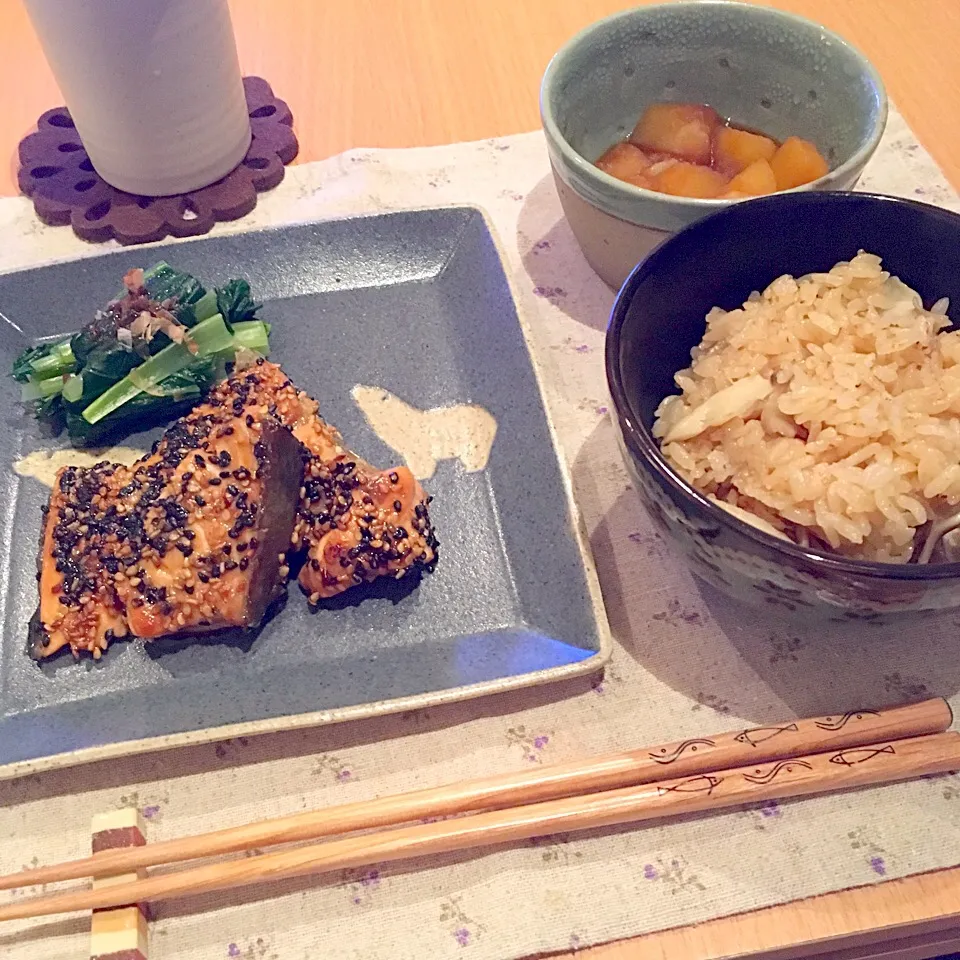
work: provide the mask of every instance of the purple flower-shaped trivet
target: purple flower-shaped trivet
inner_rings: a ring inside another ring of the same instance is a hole
[[[100,178],[87,155],[66,107],[50,109],[39,118],[36,132],[27,136],[19,145],[20,168],[17,176],[21,192],[32,198],[38,218],[47,225],[71,225],[78,237],[94,243],[114,239],[125,245],[158,241],[167,236],[182,237],[204,235],[219,221],[238,219],[255,209],[258,192],[275,188],[284,178],[284,166],[297,156],[298,142],[292,128],[293,117],[287,104],[274,96],[271,86],[260,77],[248,77],[243,80],[253,136],[250,148],[241,164],[221,180],[205,188],[178,196],[156,198],[142,197],[115,189]]]

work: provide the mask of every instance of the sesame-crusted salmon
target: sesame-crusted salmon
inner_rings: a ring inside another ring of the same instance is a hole
[[[129,634],[148,639],[170,634],[256,626],[283,588],[288,572],[285,558],[295,521],[305,457],[303,447],[274,415],[247,401],[238,390],[243,378],[232,378],[232,391],[221,391],[170,427],[151,454],[129,467],[104,462],[88,469],[68,467],[59,470],[45,518],[39,572],[41,637],[36,655],[49,656],[68,644],[75,654],[86,650],[98,659],[113,638]]]
[[[339,432],[319,416],[317,402],[295,387],[277,365],[263,361],[219,384],[202,404],[170,427],[149,455],[129,467],[105,462],[90,468],[67,467],[59,471],[43,525],[38,578],[40,582],[40,637],[33,654],[46,658],[65,646],[100,657],[112,639],[131,635],[150,640],[165,635],[258,625],[274,599],[282,592],[294,554],[305,554],[299,581],[313,603],[380,576],[400,577],[435,564],[438,546],[427,513],[428,498],[406,466],[380,472],[344,448]]]
[[[301,487],[298,519],[292,538],[293,551],[307,551],[298,579],[313,604],[358,585],[385,576],[400,578],[412,572],[433,567],[437,560],[438,544],[427,514],[429,499],[411,471],[404,465],[380,471],[346,448],[339,432],[319,415],[317,401],[295,387],[276,364],[264,362],[257,367],[258,389],[269,409],[288,426],[310,453]]]

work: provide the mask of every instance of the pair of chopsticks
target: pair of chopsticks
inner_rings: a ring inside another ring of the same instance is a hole
[[[746,729],[553,766],[332,807],[134,848],[104,851],[86,859],[32,869],[0,877],[0,889],[130,873],[143,868],[334,836],[335,840],[151,875],[143,879],[25,899],[0,907],[0,921],[149,902],[347,868],[506,843],[562,832],[576,831],[904,780],[960,769],[960,732],[946,732],[953,718],[946,700],[935,699],[877,711],[867,710]],[[378,833],[355,832],[393,826]]]

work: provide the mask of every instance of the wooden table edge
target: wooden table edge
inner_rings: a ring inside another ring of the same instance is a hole
[[[586,960],[713,960],[786,960],[820,957],[832,960],[861,960],[881,956],[886,960],[917,960],[960,949],[960,867],[950,867],[874,884],[850,888],[607,943],[575,952],[577,957]]]

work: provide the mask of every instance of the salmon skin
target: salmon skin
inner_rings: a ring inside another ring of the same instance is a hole
[[[41,627],[31,653],[41,659],[69,646],[76,657],[84,651],[99,659],[113,639],[131,635],[149,640],[166,635],[258,626],[272,603],[283,593],[294,555],[303,560],[299,581],[313,603],[381,576],[401,577],[435,565],[438,547],[427,513],[428,498],[406,466],[380,472],[344,448],[339,432],[320,417],[317,402],[296,388],[277,365],[260,360],[255,367],[236,373],[213,389],[207,400],[169,428],[150,454],[129,467],[105,462],[90,468],[67,467],[59,471],[44,518],[38,571]]]

